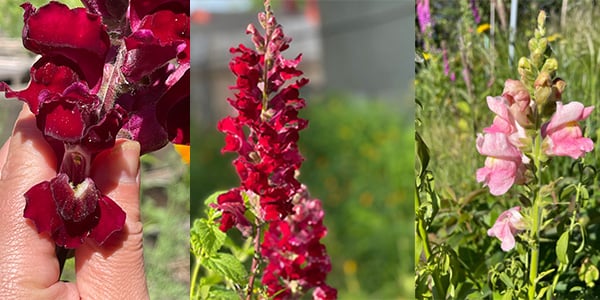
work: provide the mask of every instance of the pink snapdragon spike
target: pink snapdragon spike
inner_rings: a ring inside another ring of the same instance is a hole
[[[483,155],[488,156],[485,161],[485,166],[477,170],[476,177],[478,182],[483,182],[485,186],[488,186],[492,195],[501,195],[507,192],[514,183],[520,183],[523,179],[523,175],[525,168],[522,159],[522,154],[518,148],[511,144],[506,134],[499,132],[494,133],[487,133],[484,135],[478,135],[476,144],[478,152]]]
[[[520,232],[526,229],[527,227],[520,212],[520,206],[516,206],[512,208],[501,213],[494,224],[493,227],[488,230],[488,234],[489,236],[498,238],[501,242],[501,249],[506,252],[512,250],[515,246],[515,235]]]
[[[189,13],[165,11],[166,5],[145,10],[147,15],[137,14],[141,29],[147,36],[145,41],[126,42],[136,34],[128,24],[130,7],[137,1],[89,1],[83,1],[87,8],[69,9],[66,5],[53,1],[38,9],[27,3],[23,4],[24,17],[23,41],[25,48],[42,56],[30,69],[31,79],[27,88],[21,91],[14,91],[5,83],[0,83],[0,91],[5,91],[6,98],[17,98],[27,103],[36,120],[37,126],[53,149],[57,159],[57,177],[37,184],[25,193],[26,206],[24,216],[32,220],[39,232],[48,232],[58,246],[66,248],[76,248],[88,237],[102,245],[113,233],[121,230],[125,221],[125,212],[99,189],[90,177],[92,164],[99,153],[113,147],[118,136],[140,141],[142,153],[156,150],[170,141],[189,145]],[[147,46],[171,54],[170,60],[162,56],[151,59],[139,54]],[[164,19],[171,20],[176,15],[179,21],[171,24]],[[144,63],[137,63],[136,57],[143,59]],[[171,63],[174,58],[178,64]]]
[[[571,102],[565,105],[558,101],[556,111],[549,122],[542,127],[542,136],[544,137],[543,146],[547,155],[552,156],[569,156],[576,159],[593,150],[594,145],[592,140],[582,136],[582,131],[577,122],[584,120],[590,115],[594,108],[593,106],[587,107],[578,102]]]
[[[326,251],[325,246],[320,243],[320,239],[326,235],[327,231],[323,224],[324,213],[321,206],[321,202],[317,199],[311,199],[305,189],[300,195],[298,202],[294,207],[294,214],[287,216],[284,220],[271,223],[263,241],[261,253],[268,261],[262,280],[267,289],[267,293],[275,299],[295,299],[313,288],[313,299],[337,299],[337,291],[325,283],[326,275],[331,271],[331,263]]]

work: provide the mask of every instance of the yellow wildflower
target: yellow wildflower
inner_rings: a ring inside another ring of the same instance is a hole
[[[480,34],[486,31],[490,30],[491,27],[489,23],[483,23],[477,27],[477,33]]]

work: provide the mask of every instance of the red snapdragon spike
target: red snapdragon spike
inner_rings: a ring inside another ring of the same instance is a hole
[[[303,160],[296,144],[301,130],[307,126],[307,121],[298,117],[298,110],[304,107],[304,100],[299,97],[299,89],[307,83],[307,78],[286,84],[289,80],[303,74],[296,68],[301,60],[301,54],[291,61],[280,55],[289,45],[291,39],[287,38],[273,17],[266,21],[264,16],[262,22],[268,36],[262,37],[253,25],[248,26],[247,33],[251,34],[256,50],[251,49],[243,45],[229,50],[234,56],[229,65],[231,70],[236,76],[236,85],[230,88],[237,91],[234,98],[227,101],[239,112],[235,117],[228,116],[219,122],[217,128],[226,135],[226,143],[221,152],[237,152],[239,156],[233,163],[240,178],[242,190],[251,191],[260,196],[260,205],[259,218],[263,221],[269,222],[283,219],[292,212],[291,200],[300,184],[294,177]]]

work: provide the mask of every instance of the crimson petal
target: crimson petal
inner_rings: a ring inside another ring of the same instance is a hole
[[[82,222],[84,220],[90,215],[94,213],[96,209],[97,203],[101,196],[100,192],[96,187],[94,183],[90,178],[86,178],[83,182],[79,183],[74,189],[69,182],[69,178],[65,173],[60,173],[55,178],[50,181],[50,186],[53,198],[56,204],[57,210],[60,216],[66,221],[70,221],[76,223]]]
[[[99,222],[94,229],[90,232],[89,236],[95,240],[100,244],[102,244],[114,233],[122,230],[126,217],[126,215],[122,208],[116,204],[113,200],[106,196],[102,196],[98,203],[100,214]]]
[[[21,100],[27,103],[32,113],[38,115],[39,100],[39,93],[43,90],[47,90],[56,93],[61,93],[68,87],[79,80],[79,77],[75,71],[66,65],[66,60],[57,58],[53,59],[48,59],[42,58],[33,65],[30,70],[31,78],[29,85],[25,90],[19,91],[12,91],[5,82],[0,82],[0,91],[6,91],[5,95],[8,99],[16,97]]]
[[[23,42],[25,47],[33,52],[47,56],[63,56],[74,62],[79,63],[91,88],[97,85],[101,79],[105,57],[110,47],[110,40],[99,15],[89,14],[82,8],[69,9],[66,5],[53,1],[37,10],[29,3],[21,5],[25,10],[24,18],[25,24],[23,31]]]
[[[46,232],[53,233],[63,223],[57,212],[56,207],[50,188],[50,181],[45,181],[31,187],[24,195],[26,200],[26,204],[24,212],[24,217],[32,220],[35,225],[37,230],[39,233]]]
[[[77,105],[69,103],[65,101],[49,101],[49,103],[40,106],[40,112],[37,119],[38,127],[43,131],[45,135],[62,141],[71,142],[77,142],[82,138],[85,132],[86,122],[83,113]],[[50,96],[58,98],[61,96],[55,95]],[[46,93],[42,92],[40,96]]]

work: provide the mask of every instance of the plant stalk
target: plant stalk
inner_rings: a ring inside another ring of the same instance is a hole
[[[254,241],[254,253],[250,272],[250,276],[247,291],[246,300],[251,300],[252,298],[254,284],[255,278],[258,272],[259,267],[260,253],[260,245],[261,229],[261,225],[257,223],[256,230]]]
[[[531,259],[529,267],[529,280],[528,299],[533,300],[536,296],[536,291],[539,257],[539,242],[540,220],[541,189],[542,187],[542,171],[540,158],[541,154],[541,142],[540,137],[538,134],[534,140],[534,153],[533,158],[536,169],[536,176],[538,185],[535,192],[535,197],[533,203],[531,216],[532,220],[531,237],[534,242],[531,251]]]

